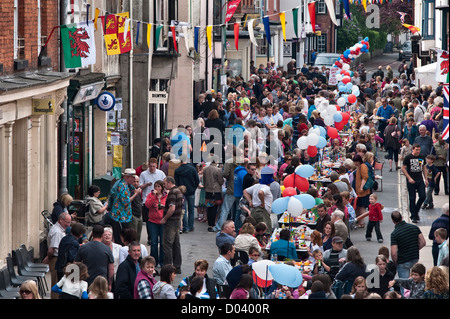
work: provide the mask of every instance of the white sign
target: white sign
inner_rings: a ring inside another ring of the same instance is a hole
[[[328,85],[333,85],[333,86],[338,84],[338,82],[336,78],[337,73],[340,71],[340,68],[335,67],[331,67],[330,70],[329,74],[329,78]]]
[[[168,97],[168,93],[164,91],[149,91],[149,99],[148,97],[149,103],[156,104],[167,104]]]

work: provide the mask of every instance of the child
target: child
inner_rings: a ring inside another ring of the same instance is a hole
[[[369,284],[368,292],[372,293],[376,293],[381,296],[382,296],[389,291],[389,282],[393,280],[395,276],[392,272],[390,272],[387,268],[388,261],[384,255],[378,255],[375,259],[375,263],[377,267],[373,270],[378,272],[378,276],[374,278],[372,285]]]
[[[400,161],[403,162],[404,158],[409,154],[412,152],[412,146],[407,138],[404,138],[402,141],[402,145],[400,153]]]
[[[270,238],[270,234],[267,233],[267,224],[263,222],[259,222],[255,227],[255,236],[257,239],[261,247],[266,247]]]
[[[316,249],[313,253],[313,256],[315,260],[312,271],[313,275],[321,274],[325,274],[330,271],[330,267],[323,262],[323,253],[320,249]]]
[[[348,220],[349,225],[349,229],[353,229],[355,225],[356,215],[356,213],[354,208],[350,203],[350,192],[346,191],[339,193],[341,194],[343,203],[346,208],[347,208],[349,216],[349,222]]]
[[[64,270],[64,275],[60,281],[52,287],[51,291],[60,294],[59,299],[88,299],[88,295],[87,291],[88,287],[88,283],[84,280],[89,277],[87,266],[83,263],[79,262],[75,262],[67,265]]]
[[[444,228],[439,228],[434,232],[435,240],[439,245],[439,247],[438,245],[439,251],[437,263],[438,266],[441,265],[442,260],[449,254],[449,250],[447,238],[447,230]]]
[[[360,276],[359,276],[357,277],[356,277],[353,283],[353,285],[350,292],[350,295],[354,298],[356,293],[359,292],[368,292],[368,288],[366,284],[366,280],[364,277]]]
[[[249,249],[248,255],[249,257],[248,265],[250,265],[254,263],[255,262],[257,262],[260,256],[260,252],[259,251],[256,247],[252,246]]]
[[[410,274],[410,278],[406,279],[402,279],[400,278],[393,280],[389,282],[389,287],[393,287],[394,284],[399,284],[402,288],[410,290],[409,294],[408,299],[422,299],[425,289],[425,284],[424,279],[426,270],[424,265],[420,263],[416,263],[411,269]],[[406,295],[403,293],[404,297]]]
[[[434,208],[433,197],[433,193],[436,186],[437,181],[441,174],[439,170],[434,164],[436,158],[435,156],[430,154],[426,157],[426,161],[427,165],[426,166],[428,174],[427,176],[428,184],[427,190],[426,193],[426,198],[423,204],[422,209],[430,209]]]
[[[94,280],[89,287],[89,291],[88,298],[91,299],[114,299],[113,293],[108,291],[108,282],[106,278],[102,276],[97,276]]]
[[[369,197],[369,220],[365,236],[367,241],[371,240],[372,231],[375,226],[375,230],[378,242],[382,244],[383,240],[382,234],[380,230],[380,223],[383,219],[382,210],[385,207],[379,203],[377,203],[377,195],[372,193]]]
[[[424,299],[449,299],[449,292],[448,279],[446,275],[443,270],[439,267],[436,266],[429,269],[426,274],[425,279],[425,291],[423,295]]]
[[[205,222],[206,222],[206,209],[205,196],[205,192],[203,184],[203,168],[204,164],[203,163],[199,163],[198,165],[197,163],[197,170],[200,182],[196,191],[196,204],[198,217],[198,221]]]
[[[240,281],[236,287],[232,292],[230,296],[230,299],[249,299],[249,292],[253,287],[253,279],[251,275],[247,274],[243,274]]]

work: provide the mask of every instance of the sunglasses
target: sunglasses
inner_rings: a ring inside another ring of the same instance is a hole
[[[29,290],[20,290],[20,293],[23,294],[30,294],[33,293]]]

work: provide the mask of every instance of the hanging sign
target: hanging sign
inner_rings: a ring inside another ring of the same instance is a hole
[[[167,104],[168,97],[168,93],[164,91],[149,91],[149,95],[148,97],[149,103],[154,104]]]
[[[96,104],[101,110],[106,111],[113,109],[116,101],[115,97],[110,93],[108,92],[103,92],[99,94],[96,100]]]

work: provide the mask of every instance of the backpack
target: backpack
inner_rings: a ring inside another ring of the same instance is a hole
[[[363,187],[363,190],[367,190],[368,189],[373,188],[375,182],[375,178],[373,169],[371,165],[367,162],[363,163],[368,167],[368,176],[369,176],[367,181],[366,182]]]

